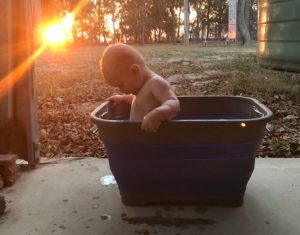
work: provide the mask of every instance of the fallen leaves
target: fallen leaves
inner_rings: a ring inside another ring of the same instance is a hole
[[[36,72],[36,84],[38,96],[38,118],[40,133],[41,153],[43,157],[89,156],[96,157],[106,157],[105,150],[98,136],[98,132],[93,132],[93,124],[90,118],[90,113],[109,96],[118,92],[103,83],[99,77],[98,64],[98,59],[101,52],[94,48],[81,48],[63,54],[62,58],[59,54],[45,54],[38,60]],[[299,117],[300,104],[291,100],[284,94],[276,94],[268,99],[258,93],[253,94],[245,92],[238,94],[256,98],[273,111],[275,118],[271,121],[272,129],[270,134],[266,133],[257,155],[259,157],[300,157],[300,122]],[[198,70],[196,65],[187,69],[188,73],[177,75],[178,63],[168,63],[170,78],[170,82],[174,83],[177,95],[236,95],[232,90],[232,83],[237,77],[244,76],[242,72],[225,72],[219,71],[213,72],[207,68],[207,72],[203,71],[203,67],[200,62]],[[156,72],[160,73],[160,68],[163,72],[165,66],[162,61],[156,68]],[[216,63],[212,60],[211,64]]]
[[[90,120],[89,113],[80,113],[75,110],[73,104],[65,104],[63,105],[54,98],[52,102],[51,101],[43,102],[42,97],[39,101],[38,113],[41,139],[41,152],[42,156],[49,157],[81,156],[90,156],[103,157],[105,154],[101,146],[98,136],[90,131],[93,125]],[[52,99],[49,96],[47,100]]]

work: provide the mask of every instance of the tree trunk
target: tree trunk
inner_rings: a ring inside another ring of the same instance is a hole
[[[206,41],[208,39],[210,31],[210,13],[211,7],[210,3],[209,3],[207,11],[206,19],[207,21],[206,28],[207,26],[206,30],[207,28],[206,35]]]
[[[201,11],[200,8],[201,10],[200,6],[197,6],[196,13],[197,13],[196,18],[196,27],[195,38],[197,43],[201,42],[200,41],[200,24],[201,18],[200,20],[201,15]]]
[[[251,40],[249,30],[246,23],[245,14],[245,7],[247,6],[246,1],[249,1],[247,0],[240,0],[238,1],[237,10],[237,25],[242,38],[242,43],[243,45],[247,45],[249,44]]]
[[[180,16],[182,11],[182,7],[180,6],[179,10],[179,14],[177,26],[177,37],[179,40],[180,36],[180,31],[181,21]]]
[[[217,34],[218,39],[221,39],[222,37],[223,26],[222,17],[222,8],[220,7],[218,7],[218,11],[217,20],[218,23]]]
[[[250,18],[250,0],[246,0],[248,1],[245,1],[245,10],[244,8],[245,16],[245,22],[248,30],[249,32]]]
[[[184,43],[186,46],[189,45],[189,4],[188,0],[184,0]]]
[[[174,7],[175,9],[175,4],[174,0],[172,1],[172,5],[170,9],[171,13],[172,23],[172,27],[171,31],[172,29],[171,34],[172,32],[171,39],[173,44],[176,44],[176,18],[175,11]]]
[[[116,21],[115,18],[115,9],[116,9],[114,1],[111,2],[112,6],[112,19],[113,33],[113,43],[116,43],[116,36],[115,21]]]
[[[158,41],[160,44],[161,40],[161,29],[159,29],[158,32]]]
[[[141,45],[144,45],[145,41],[145,0],[141,0]]]

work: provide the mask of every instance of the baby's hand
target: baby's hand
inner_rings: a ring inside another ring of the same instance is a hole
[[[146,115],[144,118],[141,126],[142,130],[152,132],[157,132],[157,131],[159,128],[161,124],[161,120],[155,115]]]
[[[109,97],[107,100],[111,102],[111,107],[114,108],[119,104],[123,102],[124,102],[124,95],[116,95]]]

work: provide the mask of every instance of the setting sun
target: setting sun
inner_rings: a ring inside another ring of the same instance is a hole
[[[67,15],[58,22],[56,23],[47,25],[42,31],[42,36],[44,43],[48,44],[49,45],[60,45],[64,44],[73,40],[72,33],[73,21],[73,17],[72,13],[68,13]]]

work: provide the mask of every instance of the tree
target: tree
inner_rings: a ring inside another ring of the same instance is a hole
[[[65,0],[42,0],[41,3],[42,15],[44,20],[47,20],[52,19],[59,16],[65,9],[66,4],[67,4]]]
[[[178,22],[177,18],[180,18],[176,15],[175,10],[177,9],[181,9],[181,8],[183,5],[183,1],[181,0],[167,0],[166,2],[165,0],[166,8],[168,13],[167,24],[165,29],[169,37],[169,41],[171,41],[174,45],[176,42],[176,34],[177,22]]]
[[[216,37],[220,39],[221,37],[222,39],[222,33],[225,27],[228,29],[228,3],[227,1],[219,0],[215,0],[215,22],[217,23],[216,28]]]
[[[144,45],[145,41],[145,9],[146,5],[145,4],[145,0],[141,0],[141,44]]]
[[[237,23],[238,29],[240,33],[243,45],[247,45],[249,44],[251,40],[249,30],[249,5],[245,2],[250,0],[238,0],[237,11]],[[248,19],[248,23],[247,21]]]
[[[257,27],[258,29],[257,20],[257,16],[258,4],[258,0],[251,0],[250,4],[250,8],[249,31],[251,39],[257,40]]]
[[[194,22],[192,23],[193,35],[196,41],[196,42],[200,42],[200,37],[202,21],[201,18],[203,16],[202,12],[204,8],[203,1],[196,0],[192,0],[190,1],[191,5],[196,12],[196,18]]]
[[[188,0],[184,0],[184,43],[185,45],[189,45],[189,25],[190,27],[189,17],[190,11],[189,2]]]
[[[162,41],[162,36],[165,30],[165,26],[167,23],[168,14],[167,12],[165,3],[161,1],[157,0],[152,0],[150,5],[149,8],[149,13],[147,19],[147,21],[149,25],[148,29],[153,38],[154,42],[158,42]]]
[[[183,0],[167,0],[163,1],[159,0],[42,0],[43,8],[49,17],[55,16],[58,18],[62,17],[66,12],[71,12],[77,8],[73,30],[73,37],[75,42],[86,43],[99,43],[100,40],[106,42],[110,40],[136,43],[139,42],[142,44],[149,42],[170,42],[174,43],[182,37],[182,30],[183,22],[181,18],[183,10]],[[200,38],[221,38],[226,30],[228,22],[228,10],[227,1],[221,0],[189,0],[189,9],[196,12],[195,20],[190,22],[191,30],[188,36],[192,35],[196,41],[200,41]],[[238,23],[240,31],[243,36],[243,42],[246,43],[250,40],[246,33],[250,31],[255,34],[255,23],[253,23],[255,18],[255,4],[257,4],[257,0],[239,0],[239,6],[240,16]],[[78,8],[78,3],[83,3],[81,9]],[[119,28],[116,27],[119,22]]]
[[[181,24],[181,19],[180,17],[183,10],[184,2],[182,0],[178,0],[178,4],[177,7],[179,10],[178,16],[177,19],[177,40],[179,40],[180,36],[180,30],[182,23]]]
[[[119,20],[120,18],[120,24],[119,22],[121,32],[124,37],[126,42],[137,42],[140,37],[141,33],[141,13],[140,8],[141,10],[141,5],[140,1],[132,0],[126,0],[128,1],[124,1],[124,2],[120,9],[120,15]]]
[[[97,37],[100,42],[100,39],[104,39],[103,40],[106,45],[107,41],[107,37],[109,36],[109,32],[106,25],[105,20],[106,9],[105,4],[106,3],[105,0],[98,0],[95,2],[96,6],[96,13],[97,11],[96,18],[96,23],[95,25],[96,29],[95,29],[98,35]]]

